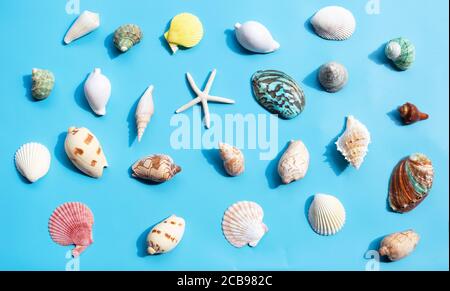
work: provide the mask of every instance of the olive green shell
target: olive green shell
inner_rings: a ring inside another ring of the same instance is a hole
[[[127,51],[142,40],[143,36],[143,34],[139,26],[132,24],[128,24],[120,27],[115,31],[114,36],[114,44],[116,48],[122,52],[126,52]]]
[[[46,99],[50,94],[54,86],[55,80],[53,73],[47,70],[35,69],[33,69],[32,74],[32,95],[35,99],[40,100]]]

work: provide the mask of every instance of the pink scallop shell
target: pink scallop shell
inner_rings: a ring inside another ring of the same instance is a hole
[[[54,211],[49,220],[48,228],[52,239],[56,243],[64,246],[71,245],[76,245],[72,252],[73,257],[78,257],[89,245],[93,243],[92,232],[92,228],[94,221],[93,215],[90,209],[84,204],[77,202],[70,202],[61,205]]]

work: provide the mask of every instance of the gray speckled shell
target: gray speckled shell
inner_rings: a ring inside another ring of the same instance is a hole
[[[348,72],[344,66],[336,62],[330,62],[321,66],[319,70],[318,78],[320,83],[325,90],[332,93],[336,92],[342,89],[346,84],[348,80]]]

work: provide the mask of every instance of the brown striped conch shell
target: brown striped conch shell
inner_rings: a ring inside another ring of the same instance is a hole
[[[68,131],[65,142],[65,150],[68,157],[77,168],[85,174],[94,178],[100,178],[103,174],[104,167],[108,167],[107,161],[100,143],[93,133],[86,128],[81,128],[71,127]]]
[[[305,177],[309,166],[309,153],[306,147],[302,141],[296,141],[292,140],[290,143],[288,148],[281,158],[278,165],[278,172],[280,176],[283,183],[286,184],[299,180]]]
[[[380,247],[379,252],[381,256],[386,256],[392,261],[397,261],[411,254],[415,249],[420,239],[418,234],[412,230],[408,230],[406,231],[394,233],[385,237],[382,241]]]
[[[167,181],[173,178],[177,174],[181,171],[181,167],[175,164],[173,160],[170,156],[166,155],[158,154],[160,155],[152,155],[144,158],[136,162],[132,167],[133,172],[132,176],[138,178],[151,181],[157,183],[162,183]]]
[[[231,176],[236,176],[240,175],[244,172],[245,168],[245,162],[243,153],[237,148],[227,144],[223,143],[219,143],[219,149],[221,158],[223,161],[224,167],[227,173]]]
[[[173,215],[168,218],[154,227],[150,232],[147,237],[147,242],[148,246],[147,250],[148,254],[153,255],[167,253],[174,249],[178,245],[182,238],[184,234],[185,228],[185,221],[183,218]]]

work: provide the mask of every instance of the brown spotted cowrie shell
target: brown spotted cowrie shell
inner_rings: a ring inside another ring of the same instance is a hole
[[[148,254],[152,255],[166,253],[174,249],[178,245],[182,238],[184,234],[185,228],[185,221],[183,218],[172,215],[160,223],[155,226],[149,233],[147,237],[147,243],[148,247],[147,250]]]
[[[157,183],[162,183],[167,181],[173,178],[177,174],[181,171],[181,167],[175,164],[173,160],[170,156],[166,155],[159,154],[157,155],[151,155],[147,157],[143,158],[135,163],[132,167],[132,176],[138,178],[151,181]]]
[[[86,128],[81,128],[71,127],[68,131],[65,142],[65,150],[68,157],[77,168],[85,174],[94,178],[98,178],[102,176],[104,168],[109,166],[99,141],[91,131]]]

